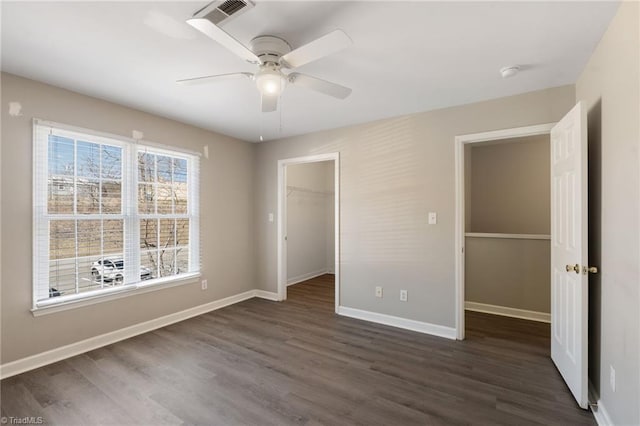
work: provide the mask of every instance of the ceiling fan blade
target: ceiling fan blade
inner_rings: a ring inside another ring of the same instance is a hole
[[[242,78],[252,78],[253,74],[246,72],[241,72],[239,73],[233,73],[207,76],[199,77],[177,80],[176,83],[182,85],[196,85],[212,83],[217,81],[224,80]]]
[[[278,97],[278,95],[262,95],[262,101],[261,99],[262,107],[262,112],[271,112],[276,111],[277,107]]]
[[[209,20],[205,18],[192,18],[185,21],[190,25],[200,31],[238,56],[247,61],[253,63],[259,63],[259,58],[250,50],[233,37],[214,24]]]
[[[352,89],[331,82],[307,75],[298,73],[291,73],[287,76],[291,84],[313,90],[340,99],[345,99],[352,93]]]
[[[290,68],[295,68],[329,55],[350,46],[353,42],[349,36],[341,30],[335,30],[282,56],[281,60],[281,64]]]

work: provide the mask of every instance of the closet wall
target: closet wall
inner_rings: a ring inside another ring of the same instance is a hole
[[[546,313],[550,313],[550,184],[549,135],[544,135],[470,145],[466,152],[466,255],[465,298],[467,302]]]
[[[287,166],[287,283],[290,285],[321,274],[334,272],[334,163],[331,161],[321,162]]]

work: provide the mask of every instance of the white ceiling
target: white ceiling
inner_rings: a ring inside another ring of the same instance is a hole
[[[355,41],[351,48],[301,67],[299,71],[353,88],[353,94],[344,102],[296,87],[285,88],[278,112],[261,114],[259,93],[250,80],[230,80],[206,86],[176,86],[176,79],[241,71],[254,72],[254,68],[183,22],[207,2],[10,2],[2,1],[2,70],[250,141],[257,141],[262,131],[266,140],[356,124],[394,116],[496,98],[575,82],[618,7],[618,2],[335,2],[319,1],[261,2],[223,28],[246,45],[254,36],[268,34],[283,37],[295,48],[339,27]],[[514,78],[503,80],[497,72],[501,67],[518,63],[525,69]]]

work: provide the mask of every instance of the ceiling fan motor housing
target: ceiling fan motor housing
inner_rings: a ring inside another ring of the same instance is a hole
[[[251,50],[260,60],[262,64],[278,63],[280,57],[291,51],[291,46],[283,39],[273,36],[259,36],[250,41],[250,46]]]

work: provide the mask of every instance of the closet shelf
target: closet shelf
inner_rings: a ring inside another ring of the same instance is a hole
[[[542,234],[518,234],[496,233],[482,233],[468,232],[470,233],[465,233],[465,237],[476,238],[486,238],[509,239],[536,240],[551,240],[551,236]]]
[[[288,191],[287,195],[290,195],[293,191],[311,193],[315,194],[328,195],[332,195],[335,193],[332,191],[325,191],[313,190],[308,188],[293,186],[287,186],[287,191]]]

